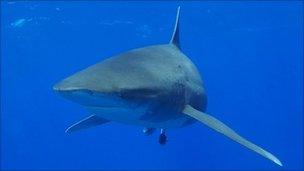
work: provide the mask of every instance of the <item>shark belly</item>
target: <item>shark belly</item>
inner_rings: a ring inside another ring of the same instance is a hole
[[[86,109],[91,113],[98,116],[108,120],[131,125],[143,126],[146,127],[161,128],[166,129],[183,127],[184,126],[194,123],[194,120],[188,117],[181,114],[174,114],[162,113],[162,112],[157,114],[157,117],[146,118],[145,116],[149,106],[139,107],[135,109],[122,107],[106,107],[90,106],[86,106]],[[160,116],[165,116],[163,117]],[[159,118],[157,119],[154,118]]]

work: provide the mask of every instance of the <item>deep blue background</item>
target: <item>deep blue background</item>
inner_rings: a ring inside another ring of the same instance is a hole
[[[32,2],[1,2],[1,159],[2,169],[285,169],[303,169],[303,44],[303,2],[191,2],[185,3],[165,2]],[[161,146],[157,143],[158,133],[148,137],[143,135],[140,127],[112,123],[70,135],[64,133],[66,127],[87,115],[86,111],[78,105],[63,99],[52,91],[52,84],[75,72],[110,56],[126,50],[152,44],[167,43],[170,38],[178,5],[181,5],[180,37],[182,49],[193,61],[197,65],[204,80],[208,96],[208,112],[229,125],[242,135],[276,155],[285,165],[281,168],[270,161],[252,152],[223,136],[198,123],[185,128],[168,131],[169,143],[165,146]]]

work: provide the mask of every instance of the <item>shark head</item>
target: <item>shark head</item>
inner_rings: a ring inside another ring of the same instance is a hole
[[[53,89],[65,98],[81,105],[88,109],[90,113],[99,115],[109,120],[131,123],[140,123],[143,121],[150,121],[150,114],[154,120],[168,120],[173,113],[179,109],[180,111],[184,105],[184,98],[183,94],[184,88],[179,81],[181,82],[185,73],[189,68],[189,64],[187,58],[180,52],[178,48],[173,45],[164,44],[166,45],[156,45],[132,50],[107,59],[89,67],[66,78],[54,85]],[[168,115],[159,115],[155,117],[153,114],[162,112]]]
[[[127,62],[125,58],[121,58],[115,58],[111,60],[107,60],[92,66],[66,78],[54,85],[53,89],[65,98],[69,100],[77,103],[84,106],[101,107],[105,108],[109,107],[134,108],[134,106],[138,106],[140,101],[142,102],[150,100],[155,97],[160,93],[160,90],[150,85],[145,85],[143,78],[139,75],[145,71],[138,71],[141,69],[137,68],[138,72],[134,72],[131,70],[125,68],[129,68],[124,65]]]

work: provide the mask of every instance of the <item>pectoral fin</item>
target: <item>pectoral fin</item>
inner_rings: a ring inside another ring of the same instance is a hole
[[[95,115],[90,115],[90,116],[83,119],[79,121],[67,128],[65,132],[68,133],[69,133],[83,129],[89,128],[95,126],[109,122],[109,121]]]
[[[260,147],[250,142],[244,138],[239,135],[234,131],[226,125],[217,119],[207,114],[202,112],[195,109],[189,105],[186,105],[183,111],[183,113],[201,122],[220,133],[221,133],[235,141],[254,151],[263,156],[269,159],[275,163],[281,166],[282,166],[282,164],[278,158],[277,158],[273,155]]]

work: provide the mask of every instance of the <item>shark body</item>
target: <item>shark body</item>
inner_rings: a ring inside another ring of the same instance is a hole
[[[90,116],[74,124],[65,131],[70,132],[103,124],[112,121],[141,126],[153,129],[157,128],[162,129],[160,140],[164,140],[165,136],[163,130],[167,129],[183,127],[198,121],[223,134],[235,141],[282,166],[281,162],[275,156],[245,139],[223,123],[210,115],[205,113],[207,102],[205,90],[203,86],[203,82],[197,69],[188,57],[181,51],[179,43],[179,14],[180,8],[178,8],[175,25],[172,37],[169,44],[155,45],[131,50],[107,59],[89,67],[61,81],[54,86],[54,90],[66,98],[83,106],[89,111]]]

